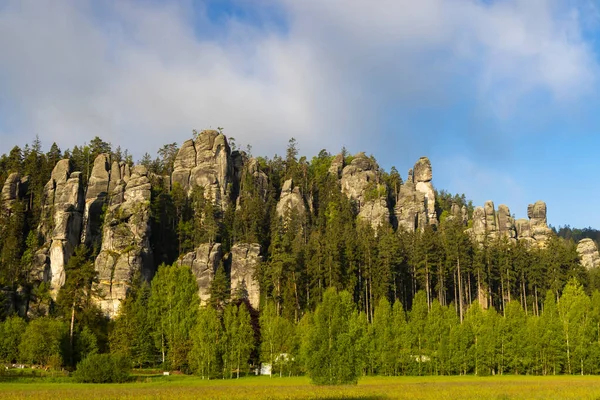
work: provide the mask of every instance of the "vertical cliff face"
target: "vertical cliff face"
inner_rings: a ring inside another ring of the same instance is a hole
[[[375,229],[382,223],[389,224],[390,219],[390,215],[387,203],[387,188],[380,181],[379,166],[362,152],[355,155],[351,163],[342,169],[340,181],[342,192],[355,202],[358,212],[358,217],[367,222]],[[330,173],[338,173],[343,163],[343,159],[331,165]]]
[[[299,217],[303,217],[306,209],[303,197],[299,187],[295,186],[292,179],[287,179],[284,183],[282,187],[280,198],[277,204],[276,209],[277,216],[281,218],[289,218],[292,213],[296,213]]]
[[[473,213],[473,224],[471,232],[476,241],[480,243],[487,239],[492,240],[502,237],[506,237],[510,240],[516,240],[517,234],[515,222],[510,213],[509,208],[505,205],[500,205],[496,211],[493,201],[487,201],[483,207],[476,207]]]
[[[110,196],[122,179],[124,183],[128,181],[130,174],[129,166],[123,162],[119,163],[116,160],[111,163],[110,156],[106,154],[101,154],[96,157],[89,179],[85,197],[84,222],[82,232],[82,242],[90,247],[99,246],[102,238],[102,228],[103,210],[108,201]]]
[[[4,184],[0,195],[2,199],[3,203],[3,207],[6,209],[10,209],[13,203],[20,198],[24,196],[27,190],[27,185],[28,177],[23,177],[18,173],[11,173],[6,180]]]
[[[117,181],[113,190],[111,201],[106,213],[102,235],[102,245],[101,250],[95,262],[95,267],[98,273],[100,298],[96,301],[106,314],[112,317],[116,315],[121,301],[125,298],[127,290],[132,280],[138,276],[147,280],[151,279],[153,272],[153,260],[150,245],[150,212],[151,186],[146,168],[142,166],[135,166],[127,182],[121,180]]]
[[[451,207],[451,215],[447,218],[456,218],[460,220],[462,224],[466,226],[468,223],[468,211],[465,205],[461,207],[457,204],[453,203]]]
[[[67,158],[58,162],[51,174],[51,178],[44,188],[44,196],[42,202],[42,219],[38,231],[44,243],[43,247],[39,250],[36,256],[38,263],[34,273],[39,279],[50,283],[52,297],[56,298],[58,291],[65,281],[65,266],[74,251],[75,247],[79,244],[81,229],[84,203],[80,172],[72,172],[70,163]]]
[[[247,298],[251,306],[255,309],[259,309],[260,295],[260,289],[258,281],[256,278],[256,273],[259,263],[262,262],[262,257],[260,256],[261,246],[255,243],[235,243],[231,250],[231,293],[233,298]]]
[[[190,267],[198,285],[201,305],[205,305],[210,298],[210,287],[218,267],[223,258],[222,247],[220,243],[209,244],[205,243],[197,247],[195,251],[183,255],[177,262],[180,265],[186,265]]]
[[[503,237],[507,237],[510,241],[521,240],[530,245],[540,246],[544,246],[547,239],[552,231],[547,225],[546,212],[546,205],[542,200],[528,206],[528,213],[529,219],[521,219],[515,220],[511,215],[509,208],[505,205],[499,205],[497,212],[492,201],[487,201],[484,207],[476,207],[473,213],[473,226],[469,231],[472,236],[477,242],[482,243],[486,238],[490,240]]]
[[[580,263],[588,270],[600,267],[600,255],[597,247],[595,242],[592,239],[587,238],[580,240],[577,246],[577,252],[580,258]]]
[[[432,182],[432,169],[430,161],[427,157],[421,157],[415,164],[413,170],[413,179],[416,191],[423,194],[424,202],[424,211],[426,215],[426,223],[430,225],[437,225],[437,215],[435,209],[435,194]]]
[[[435,211],[435,193],[432,183],[432,170],[430,160],[425,157],[421,157],[412,169],[408,171],[407,179],[400,188],[399,194],[394,211],[395,218],[399,228],[411,232],[424,229],[425,225],[437,225],[437,215]]]
[[[181,185],[188,193],[196,186],[204,188],[205,194],[211,198],[221,209],[225,209],[229,200],[233,183],[233,162],[230,149],[225,136],[216,131],[208,130],[200,133],[196,139],[184,142],[176,157],[174,164],[174,170],[172,174],[172,182]]]

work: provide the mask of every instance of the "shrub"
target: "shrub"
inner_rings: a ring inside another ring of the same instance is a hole
[[[108,354],[91,354],[79,363],[73,376],[77,382],[90,383],[105,383],[124,382],[128,380],[130,376],[131,364],[128,358],[120,355]]]

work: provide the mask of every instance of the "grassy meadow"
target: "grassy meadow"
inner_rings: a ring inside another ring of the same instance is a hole
[[[78,384],[67,381],[50,382],[43,379],[0,383],[0,399],[39,399],[43,400],[76,399],[280,399],[466,399],[600,399],[600,377],[590,376],[566,376],[544,377],[517,376],[476,377],[472,376],[459,377],[368,377],[360,379],[358,385],[329,387],[312,385],[307,377],[276,378],[260,377],[250,377],[233,380],[214,380],[208,381],[189,376],[154,376],[138,378],[142,381],[120,384]]]

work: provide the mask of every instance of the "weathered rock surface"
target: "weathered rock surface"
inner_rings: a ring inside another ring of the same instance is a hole
[[[129,174],[129,166],[123,162],[119,163],[114,160],[111,164],[110,155],[106,154],[101,154],[96,157],[87,186],[85,198],[84,223],[82,234],[82,242],[90,247],[99,245],[102,235],[101,231],[103,208],[126,172]]]
[[[340,181],[343,194],[345,194],[356,203],[359,218],[369,222],[375,230],[382,223],[389,223],[390,215],[387,205],[387,191],[386,186],[380,183],[379,168],[377,164],[362,152],[355,155],[351,163],[343,168]]]
[[[142,166],[135,166],[127,183],[123,181],[117,182],[110,205],[106,213],[101,250],[95,262],[95,268],[98,273],[100,298],[96,300],[105,313],[111,317],[115,316],[133,278],[139,275],[143,279],[150,280],[153,274],[153,257],[150,245],[150,210],[151,186],[146,168]]]
[[[6,180],[3,186],[1,194],[3,202],[6,206],[19,197],[21,180],[21,177],[19,173],[11,173]]]
[[[583,238],[585,239],[580,240],[577,246],[577,253],[579,254],[581,265],[585,267],[588,270],[599,267],[600,265],[600,255],[596,244],[593,240],[588,238]]]
[[[451,207],[451,212],[449,217],[447,218],[456,218],[461,221],[462,224],[466,226],[468,223],[468,211],[465,205],[461,207],[457,204],[453,203]]]
[[[487,238],[491,240],[498,238],[505,237],[511,241],[518,240],[524,241],[531,245],[544,246],[546,240],[552,231],[547,227],[546,214],[546,205],[542,200],[528,206],[528,213],[529,219],[519,219],[515,221],[506,205],[500,205],[496,212],[493,202],[487,201],[484,207],[476,207],[473,213],[473,223],[472,228],[468,230],[477,242],[482,243]]]
[[[498,210],[496,214],[497,218],[497,228],[500,235],[504,235],[510,239],[516,239],[517,235],[515,224],[515,221],[510,212],[508,206],[501,204],[498,208]]]
[[[432,170],[430,160],[426,157],[421,157],[414,166],[413,171],[414,171],[413,178],[415,185],[415,189],[419,192],[423,193],[425,201],[425,211],[427,215],[427,223],[431,225],[437,225],[437,215],[435,209],[435,193],[431,182],[432,178]]]
[[[204,188],[205,195],[213,199],[214,203],[225,209],[232,185],[233,165],[230,148],[224,135],[214,130],[207,130],[200,133],[196,140],[187,140],[182,146],[175,159],[171,182],[181,185],[189,193],[195,186]]]
[[[425,157],[421,157],[414,166],[414,168],[408,171],[408,178],[400,188],[399,194],[394,211],[395,218],[399,228],[411,232],[424,229],[425,225],[437,225],[437,215],[435,211],[435,193],[431,182],[432,176],[432,170],[430,160]]]
[[[337,154],[333,159],[330,167],[328,171],[329,173],[334,175],[335,176],[339,179],[345,166],[345,164],[343,154]]]
[[[64,268],[79,242],[81,231],[84,200],[80,172],[72,172],[70,162],[67,158],[58,162],[52,172],[51,178],[44,188],[44,195],[42,201],[42,218],[38,231],[44,243],[43,247],[36,254],[36,266],[32,274],[35,280],[42,280],[50,283],[51,295],[56,299],[57,292],[65,281],[65,272]]]
[[[303,217],[306,210],[304,200],[299,187],[295,186],[292,179],[288,179],[283,184],[279,201],[276,207],[276,212],[279,218],[289,218],[295,212],[299,217]]]
[[[261,250],[261,245],[254,243],[235,243],[231,250],[231,292],[233,297],[243,298],[247,298],[251,306],[255,309],[259,309],[260,295],[260,289],[258,281],[256,277],[256,273],[259,263],[263,261],[260,254]]]
[[[198,286],[201,305],[206,304],[210,297],[210,286],[219,265],[223,257],[222,248],[220,243],[211,244],[203,243],[194,251],[184,255],[176,262],[181,265],[186,265],[190,267],[196,279]]]
[[[502,237],[512,240],[516,239],[517,234],[514,220],[511,215],[509,208],[505,205],[500,205],[496,211],[493,201],[487,201],[483,207],[476,207],[473,213],[473,224],[470,231],[477,242],[482,243],[485,239],[492,240]]]
[[[530,226],[531,234],[534,240],[539,243],[544,243],[550,234],[551,230],[547,224],[547,207],[545,202],[541,201],[537,201],[536,203],[528,205],[528,217],[530,221]]]

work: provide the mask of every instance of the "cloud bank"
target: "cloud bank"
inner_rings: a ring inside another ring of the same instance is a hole
[[[384,143],[398,144],[397,158],[425,154],[439,142],[464,141],[466,148],[497,139],[498,130],[493,127],[521,113],[533,97],[543,97],[550,106],[578,103],[597,87],[598,62],[586,34],[598,24],[593,3],[544,0],[502,0],[487,2],[472,0],[379,0],[375,3],[355,0],[315,0],[233,1],[220,11],[218,19],[211,14],[215,2],[125,2],[0,0],[0,153],[38,134],[47,147],[54,140],[65,148],[97,136],[135,151],[136,157],[147,151],[153,154],[161,144],[188,139],[193,128],[222,127],[241,144],[252,143],[255,153],[282,153],[289,137],[297,137],[302,153],[314,154],[323,147],[335,152],[344,145],[355,151],[364,148],[378,156]],[[459,125],[456,130],[443,129],[456,112],[487,123]]]

